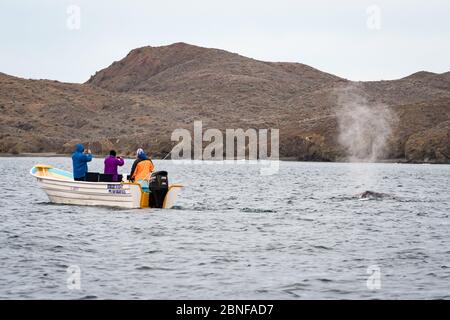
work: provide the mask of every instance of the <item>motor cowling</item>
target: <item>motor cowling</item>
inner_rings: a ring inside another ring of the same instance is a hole
[[[163,208],[164,200],[169,188],[168,173],[165,171],[159,171],[151,174],[149,182],[149,188],[150,192],[149,199],[149,207],[154,208]]]

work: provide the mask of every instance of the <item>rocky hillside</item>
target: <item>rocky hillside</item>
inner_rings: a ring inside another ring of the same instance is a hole
[[[280,128],[280,156],[306,160],[345,160],[354,144],[342,144],[342,132],[360,117],[342,122],[342,115],[353,111],[348,105],[359,109],[363,104],[365,121],[371,126],[371,117],[379,122],[381,105],[388,111],[389,128],[373,132],[362,142],[370,149],[377,137],[386,134],[385,144],[377,159],[397,159],[416,162],[450,162],[450,73],[438,74],[419,72],[399,80],[368,82],[352,82],[302,64],[292,63],[276,63],[259,61],[221,50],[204,48],[181,43],[166,46],[139,48],[131,51],[125,58],[96,73],[84,84],[70,84],[46,80],[27,80],[0,74],[0,153],[42,152],[70,152],[74,142],[86,142],[95,152],[102,153],[113,147],[124,153],[131,153],[139,146],[143,146],[156,156],[168,153],[174,143],[170,141],[171,132],[178,127],[192,130],[194,120],[202,120],[205,128]]]

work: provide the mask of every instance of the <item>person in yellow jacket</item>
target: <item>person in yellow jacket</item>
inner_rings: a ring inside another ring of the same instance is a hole
[[[148,182],[151,174],[154,170],[154,166],[152,161],[148,157],[142,149],[138,149],[137,154],[137,158],[133,166],[131,174],[131,180],[135,181],[141,184],[144,191],[148,192]]]

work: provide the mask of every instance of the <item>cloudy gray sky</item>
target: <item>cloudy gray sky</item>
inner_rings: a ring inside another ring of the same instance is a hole
[[[0,0],[0,72],[22,77],[38,79],[44,78],[70,82],[84,82],[96,71],[123,57],[133,48],[149,45],[156,46],[179,42],[223,49],[261,60],[300,62],[351,80],[374,80],[399,78],[420,70],[442,73],[450,70],[450,1],[444,0],[375,1],[357,0],[340,1],[258,0],[222,0],[181,0],[177,1],[99,0]]]

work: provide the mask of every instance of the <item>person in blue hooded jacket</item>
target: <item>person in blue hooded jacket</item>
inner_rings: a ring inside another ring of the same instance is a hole
[[[93,157],[89,149],[85,154],[84,150],[84,146],[81,144],[77,144],[75,150],[76,151],[72,154],[73,170],[73,174],[74,180],[79,181],[84,181],[85,179],[86,173],[88,170],[87,162],[91,161]]]

